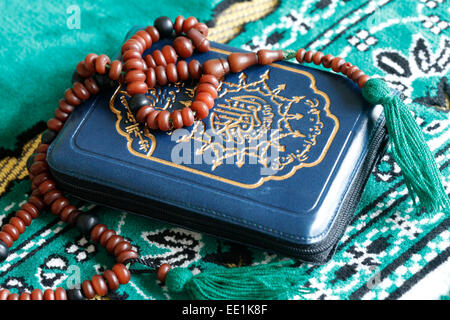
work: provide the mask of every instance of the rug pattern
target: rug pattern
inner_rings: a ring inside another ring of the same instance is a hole
[[[403,94],[423,131],[443,175],[446,191],[450,194],[450,137],[448,72],[450,63],[450,44],[448,0],[420,0],[407,2],[398,0],[329,0],[285,1],[263,0],[241,1],[212,1],[204,19],[211,27],[211,39],[252,50],[263,48],[306,48],[324,51],[343,57],[355,64],[363,66],[367,73],[383,78]],[[299,267],[309,276],[303,285],[317,289],[308,299],[448,299],[450,291],[450,214],[441,212],[432,215],[414,209],[399,168],[393,160],[389,149],[372,173],[358,209],[340,244],[332,261],[326,265],[316,266],[299,263]],[[84,280],[111,267],[113,261],[103,249],[92,243],[48,212],[44,212],[13,245],[9,259],[0,265],[0,286],[16,292],[31,291],[35,288],[54,288]],[[78,202],[81,209],[99,214],[100,220],[125,238],[132,240],[142,257],[156,264],[167,262],[174,266],[188,267],[195,272],[211,268],[231,267],[280,260],[282,256],[217,239],[213,237],[118,211]],[[0,224],[4,224],[29,196],[30,182],[26,176],[25,161],[39,142],[39,136],[45,127],[45,113],[36,115],[33,127],[13,135],[16,139],[12,146],[5,143],[0,149]],[[172,295],[157,281],[154,273],[134,274],[131,282],[110,295],[111,299],[169,299],[186,298],[182,295]],[[194,9],[183,8],[183,15],[195,14]],[[175,6],[177,1],[170,1],[170,6]]]

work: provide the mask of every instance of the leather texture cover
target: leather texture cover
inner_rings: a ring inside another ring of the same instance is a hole
[[[289,254],[310,262],[324,262],[329,259],[359,199],[367,177],[376,160],[385,135],[383,128],[384,117],[381,108],[368,105],[357,86],[349,80],[339,75],[289,62],[282,62],[267,66],[254,66],[240,73],[228,75],[221,85],[216,103],[207,119],[195,122],[192,127],[169,132],[152,131],[137,123],[134,116],[128,109],[128,96],[123,88],[102,93],[77,108],[51,146],[48,156],[48,163],[58,182],[74,194],[88,200],[129,210],[229,239]],[[196,83],[177,84],[151,90],[147,94],[157,108],[168,109],[185,107],[192,100]],[[213,49],[209,53],[193,56],[200,61],[217,57],[223,57],[230,52],[242,50],[212,42]],[[159,213],[150,203],[158,203],[166,205]],[[162,47],[166,42],[160,42],[153,47]]]

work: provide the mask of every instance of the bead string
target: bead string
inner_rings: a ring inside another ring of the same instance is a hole
[[[201,65],[195,58],[188,64],[183,60],[178,61],[178,57],[185,58],[190,57],[195,49],[200,52],[207,52],[210,48],[207,38],[208,27],[193,17],[185,19],[178,15],[173,26],[169,18],[161,17],[155,20],[154,25],[138,31],[122,46],[122,61],[118,60],[111,61],[107,55],[88,54],[84,60],[78,63],[72,78],[73,86],[64,92],[64,98],[60,100],[53,118],[46,123],[48,128],[42,135],[41,142],[27,162],[31,182],[32,193],[28,200],[2,228],[0,232],[0,263],[8,257],[8,250],[44,208],[48,208],[63,221],[75,226],[93,241],[98,243],[114,256],[117,262],[112,269],[96,275],[81,284],[81,289],[66,289],[59,287],[54,290],[48,289],[44,291],[36,289],[30,293],[10,293],[8,289],[0,289],[0,300],[57,300],[93,298],[97,295],[104,296],[111,290],[117,290],[120,284],[127,284],[131,276],[128,264],[139,263],[152,267],[142,259],[129,242],[105,225],[100,223],[95,215],[81,212],[64,197],[52,177],[46,159],[49,144],[53,141],[74,109],[84,101],[99,93],[101,89],[111,88],[121,83],[127,83],[127,91],[131,96],[129,104],[130,109],[135,112],[137,121],[145,124],[152,129],[168,130],[192,125],[195,118],[204,119],[214,105],[220,79],[230,72],[240,72],[255,64],[267,65],[277,61],[288,60],[295,57],[299,63],[305,62],[319,64],[336,72],[340,72],[354,81],[362,88],[369,78],[360,69],[341,58],[320,52],[308,51],[302,48],[297,51],[287,50],[260,50],[255,53],[232,53],[225,59],[209,59]],[[166,110],[155,110],[144,94],[157,84],[162,86],[170,82],[184,81],[189,78],[200,79],[192,106],[170,112]],[[142,58],[142,54],[161,38],[171,36],[174,30],[177,35],[172,46],[166,45],[160,50],[156,50]],[[157,278],[163,283],[171,266],[166,262],[157,269]]]

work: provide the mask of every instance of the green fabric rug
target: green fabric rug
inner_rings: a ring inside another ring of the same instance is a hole
[[[105,53],[111,56],[117,51],[126,32],[134,25],[149,25],[158,16],[194,15],[211,26],[211,38],[247,49],[272,48],[308,48],[338,55],[355,64],[364,67],[366,73],[381,77],[404,95],[422,129],[444,177],[447,193],[450,181],[450,151],[449,93],[450,37],[448,0],[371,0],[367,1],[345,0],[279,1],[275,0],[223,1],[141,1],[132,4],[126,1],[34,1],[32,7],[27,1],[0,2],[1,25],[0,74],[0,225],[7,222],[29,195],[30,182],[26,175],[25,160],[35,146],[65,89],[69,86],[72,73],[77,63],[89,52]],[[411,298],[448,299],[450,288],[450,213],[439,212],[433,215],[414,211],[398,166],[393,162],[389,149],[371,176],[359,207],[331,262],[322,266],[298,265],[309,276],[303,285],[317,289],[309,299],[404,299]],[[112,266],[114,260],[103,249],[92,243],[48,212],[43,212],[12,247],[8,260],[0,264],[0,287],[15,292],[31,291],[35,288],[55,288],[80,275],[81,281]],[[188,266],[195,271],[273,261],[284,257],[236,244],[162,223],[101,207],[80,203],[83,208],[97,213],[103,222],[134,243],[143,258],[156,263],[167,262],[174,266]],[[132,276],[132,281],[109,296],[114,299],[167,299],[184,297],[170,295],[152,273]],[[79,28],[71,29],[76,23],[77,7],[80,14]]]

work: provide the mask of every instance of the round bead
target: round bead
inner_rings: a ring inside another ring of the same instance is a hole
[[[176,52],[180,57],[185,58],[192,56],[194,49],[192,42],[187,38],[183,36],[178,36],[173,42],[173,46]]]
[[[76,106],[80,104],[81,104],[81,100],[76,96],[72,90],[70,88],[66,90],[64,94],[66,101],[70,104]]]
[[[136,35],[134,35],[129,39],[132,39],[138,41],[141,46],[142,50],[144,51],[146,48],[146,41],[141,37],[135,34]]]
[[[52,289],[48,289],[44,291],[44,300],[55,300],[55,298],[54,291]]]
[[[146,83],[144,82],[137,81],[130,83],[127,85],[127,89],[126,89],[129,94],[133,96],[133,95],[142,94],[146,93],[148,91],[148,87]]]
[[[340,72],[341,65],[342,66],[345,62],[345,60],[339,57],[337,57],[333,59],[331,65],[332,70],[336,72]]]
[[[47,129],[47,130],[44,131],[41,137],[41,143],[50,144],[56,137],[58,133],[55,131]]]
[[[360,77],[358,81],[358,86],[361,88],[363,88],[365,84],[370,78],[368,75],[364,75]]]
[[[194,122],[194,117],[192,109],[188,107],[183,107],[185,108],[182,108],[180,112],[181,112],[183,123],[185,127],[191,126]]]
[[[303,63],[305,54],[306,54],[306,50],[303,48],[302,48],[298,50],[296,54],[296,59],[299,63]]]
[[[212,84],[206,83],[201,83],[196,87],[198,88],[196,90],[197,94],[201,92],[206,92],[209,94],[215,99],[217,98],[217,90]]]
[[[208,83],[212,85],[217,89],[219,87],[219,83],[218,79],[214,76],[209,74],[204,74],[200,79],[199,83]]]
[[[114,80],[118,80],[121,74],[122,70],[122,65],[121,61],[117,60],[114,60],[111,64],[108,76],[109,74],[110,79]]]
[[[10,219],[9,223],[15,227],[19,232],[21,234],[25,231],[26,227],[24,221],[19,218],[15,216]],[[0,261],[1,259],[1,253],[0,255]]]
[[[171,268],[169,264],[165,263],[158,268],[157,275],[158,280],[162,282],[165,282],[165,280],[170,269]]]
[[[17,293],[13,293],[9,295],[7,299],[8,300],[19,300],[19,295]]]
[[[145,41],[146,49],[147,49],[151,47],[153,42],[152,38],[149,34],[149,33],[144,30],[138,30],[135,35],[136,35],[140,37]]]
[[[170,116],[170,112],[166,110],[164,110],[160,112],[156,120],[157,120],[159,129],[162,131],[168,131],[170,128],[170,124],[169,120]]]
[[[144,60],[147,65],[148,68],[156,68],[157,65],[156,64],[155,60],[154,60],[152,55],[150,54],[149,54],[145,56]]]
[[[87,280],[84,280],[82,284],[82,290],[84,295],[87,299],[91,299],[95,297],[95,291],[92,285],[91,281]]]
[[[110,63],[110,58],[107,56],[103,54],[99,56],[98,56],[95,63],[95,68],[97,73],[101,74],[105,74],[106,72],[106,65]]]
[[[129,83],[133,82],[138,81],[142,82],[146,80],[146,76],[144,72],[141,70],[130,70],[132,71],[128,71],[125,76],[125,82]]]
[[[85,57],[84,64],[87,71],[92,74],[93,73],[95,72],[95,63],[98,56],[98,55],[94,53],[90,53]]]
[[[94,275],[91,280],[92,285],[96,294],[100,296],[104,296],[107,294],[108,290],[108,288],[105,279],[100,275]]]
[[[29,202],[24,204],[21,207],[21,209],[26,211],[30,214],[33,219],[37,218],[39,214],[39,211],[36,206]]]
[[[356,66],[351,66],[347,71],[346,73],[345,73],[347,77],[351,78],[351,75],[355,72],[359,70],[360,69]]]
[[[209,113],[209,109],[207,105],[203,102],[197,100],[192,103],[191,108],[195,113],[196,111],[196,117],[199,119],[203,119],[207,117]]]
[[[165,45],[161,50],[167,64],[173,63],[177,63],[176,62],[178,58],[175,50],[172,46],[168,45]]]
[[[87,70],[86,66],[84,61],[82,61],[78,63],[76,67],[76,71],[80,76],[84,78],[89,77],[92,73]]]
[[[48,206],[49,206],[57,199],[61,197],[62,197],[62,195],[60,191],[56,189],[55,189],[48,192],[44,195],[44,203]]]
[[[142,54],[144,50],[144,46],[138,40],[134,39],[129,39],[122,45],[122,49],[121,50],[122,54],[127,51],[130,50],[136,51]]]
[[[64,122],[68,119],[69,116],[70,115],[64,112],[59,109],[56,109],[54,113],[56,119],[61,120],[59,121]]]
[[[33,164],[30,168],[30,173],[31,173],[36,176],[40,174],[40,173],[47,172],[48,168],[48,166],[46,162],[42,161],[37,161],[33,163]]]
[[[8,297],[10,293],[8,289],[4,289],[0,290],[0,301],[4,301],[7,300]]]
[[[0,263],[6,260],[8,256],[9,252],[8,246],[2,241],[0,241]]]
[[[26,292],[24,292],[20,295],[19,300],[31,300],[31,296],[30,293]]]
[[[111,290],[117,290],[120,284],[118,278],[115,273],[111,270],[106,270],[103,274],[103,276],[105,279],[107,283],[108,288]]]
[[[148,115],[149,114],[154,110],[154,108],[150,106],[144,106],[140,108],[136,114],[136,120],[141,123],[145,122]]]
[[[74,84],[72,89],[76,96],[81,100],[85,100],[89,98],[90,96],[90,95],[89,91],[85,88],[83,84],[79,82],[74,83]]]
[[[31,296],[31,300],[43,300],[44,296],[42,291],[40,289],[36,289],[32,291]]]
[[[32,221],[32,217],[31,216],[27,211],[23,210],[18,210],[16,214],[16,217],[20,218],[24,223],[27,227],[28,226],[30,225]]]
[[[60,213],[59,216],[62,221],[67,222],[72,214],[77,211],[77,209],[76,207],[72,205],[67,205],[69,206],[64,207]],[[56,199],[55,202],[57,201]]]
[[[195,100],[198,101],[200,101],[206,104],[208,108],[209,109],[213,108],[214,104],[214,98],[207,92],[199,92],[196,96]]]
[[[183,127],[183,122],[180,110],[174,110],[171,115],[172,123],[175,129],[178,129]]]
[[[123,241],[123,239],[121,236],[115,235],[114,235],[106,242],[106,246],[105,246],[108,252],[111,253],[114,251],[115,246],[119,243]]]
[[[123,264],[119,263],[113,266],[112,270],[117,277],[118,279],[120,284],[125,284],[129,282],[131,275],[129,270]]]
[[[167,62],[161,50],[155,50],[152,54],[152,56],[157,66],[166,66],[167,64]]]
[[[153,68],[149,68],[147,72],[146,81],[148,88],[154,88],[157,82],[156,77],[155,69]]]
[[[13,239],[9,233],[2,231],[0,231],[0,241],[3,242],[9,249],[13,244]]]
[[[67,300],[67,293],[65,289],[61,287],[57,287],[54,292],[55,300]]]
[[[130,59],[125,62],[124,69],[128,71],[133,70],[143,70],[144,68],[144,61],[141,59]]]
[[[163,16],[158,18],[154,21],[154,26],[158,31],[160,35],[162,38],[166,38],[170,36],[172,34],[173,30],[173,24],[171,20],[167,16]]]
[[[330,68],[331,66],[331,64],[334,58],[334,56],[330,54],[325,55],[322,59],[322,65],[326,68]]]
[[[189,75],[188,64],[183,60],[179,61],[178,60],[176,67],[177,65],[177,72],[180,80],[183,81],[187,80],[189,77]]]
[[[351,79],[356,82],[358,82],[358,81],[364,74],[365,73],[361,70],[356,70],[358,71],[353,72],[351,76]]]
[[[156,42],[160,39],[160,35],[158,30],[153,26],[149,26],[144,30],[151,36],[153,44],[154,43]]]
[[[17,228],[10,224],[7,224],[2,227],[2,231],[5,232],[11,236],[14,241],[15,241],[19,238],[20,234]]]
[[[73,288],[75,289],[70,289],[66,291],[68,300],[83,300],[86,298],[83,295],[82,291],[79,289],[77,289]]]
[[[91,213],[83,213],[78,216],[76,220],[76,226],[79,231],[83,234],[86,235],[90,234],[91,230],[98,224],[99,224],[99,220],[97,216]]]
[[[197,79],[198,79],[201,77],[202,71],[201,65],[199,61],[194,59],[195,60],[191,60],[188,65],[189,74],[190,74],[192,78]]]
[[[69,200],[66,198],[62,197],[54,201],[51,206],[51,209],[50,209],[53,214],[58,215],[62,212],[62,210],[70,204]]]
[[[133,95],[129,101],[128,105],[130,109],[133,113],[135,113],[142,107],[150,104],[150,100],[145,96],[147,95],[140,93],[142,94],[137,94]]]
[[[154,110],[147,116],[146,123],[148,127],[155,130],[158,129],[157,117],[161,111],[159,110]]]
[[[315,51],[311,50],[310,50],[306,52],[304,57],[304,61],[308,63],[311,63],[313,61],[313,57],[315,53]]]
[[[48,128],[54,131],[55,131],[59,132],[62,128],[64,124],[61,120],[55,118],[51,118],[53,119],[48,120],[47,125]]]
[[[40,144],[36,150],[34,151],[37,153],[46,153],[48,149],[49,145],[47,144]]]
[[[123,53],[122,60],[125,62],[131,59],[142,59],[142,57],[140,53],[138,51],[134,50],[127,50]]]
[[[183,32],[186,33],[192,28],[194,27],[194,25],[198,23],[198,21],[195,17],[191,16],[184,20],[183,25]]]
[[[138,258],[139,256],[137,252],[130,250],[126,251],[121,252],[117,257],[116,255],[116,261],[119,263],[125,263],[127,260],[132,259]]]
[[[125,240],[116,245],[113,252],[114,256],[118,256],[121,252],[126,251],[132,249],[131,243]]]
[[[197,30],[205,37],[207,37],[209,30],[207,25],[203,23],[199,22],[192,27]]]
[[[41,194],[44,194],[51,190],[55,189],[56,187],[56,185],[54,181],[52,180],[46,180],[38,186],[38,188]]]
[[[160,65],[155,68],[155,73],[156,79],[158,84],[162,86],[166,85],[168,81],[166,72],[164,67]]]
[[[116,232],[112,230],[108,229],[109,230],[104,231],[100,237],[100,241],[99,241],[101,245],[102,246],[104,247],[109,239],[113,236],[116,235]]]
[[[95,242],[97,242],[99,241],[101,236],[107,229],[106,225],[102,224],[97,224],[91,231],[90,236],[91,240]]]
[[[67,113],[70,113],[76,108],[72,105],[68,104],[66,100],[62,99],[60,99],[58,103],[59,108],[63,111]]]
[[[316,52],[313,56],[313,60],[314,64],[319,65],[321,64],[322,59],[324,56],[324,54],[320,51]]]
[[[178,81],[178,77],[176,65],[173,63],[169,63],[166,67],[166,72],[167,78],[170,83],[174,83]]]
[[[342,74],[346,75],[347,71],[353,66],[350,62],[347,62],[345,63],[341,66],[340,71]]]
[[[183,32],[183,24],[184,20],[185,20],[183,16],[179,15],[176,19],[174,25],[174,30],[176,34],[179,34]]]

